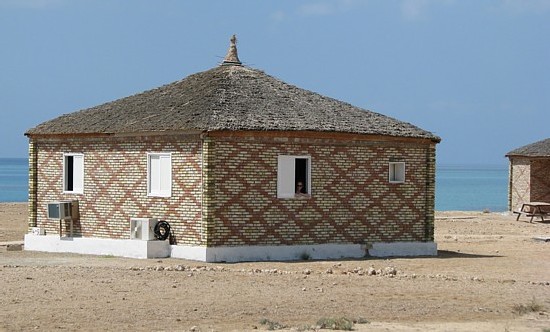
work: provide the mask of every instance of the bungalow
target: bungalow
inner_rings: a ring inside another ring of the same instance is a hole
[[[320,259],[367,256],[437,255],[434,228],[435,151],[440,138],[413,125],[287,84],[259,70],[243,66],[238,58],[235,39],[231,39],[228,53],[221,65],[155,89],[55,118],[28,130],[30,174],[29,187],[29,232],[25,238],[25,250],[111,255],[145,258],[154,257],[174,257],[204,261],[223,261]]]
[[[550,138],[526,145],[508,152],[505,156],[509,158],[510,166],[508,206],[510,210],[520,210],[523,203],[530,202],[550,202]]]

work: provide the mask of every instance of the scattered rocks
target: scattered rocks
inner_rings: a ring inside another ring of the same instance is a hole
[[[384,275],[390,275],[395,276],[397,273],[397,269],[396,271],[395,267],[386,267],[384,270]]]

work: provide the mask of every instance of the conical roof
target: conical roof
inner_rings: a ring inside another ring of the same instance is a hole
[[[232,65],[225,63],[212,69],[191,75],[181,80],[147,91],[90,108],[64,115],[43,123],[27,131],[25,135],[102,134],[122,134],[175,131],[216,131],[220,130],[243,131],[259,130],[264,131],[308,131],[352,133],[424,138],[439,142],[440,138],[411,124],[404,122],[373,112],[288,84],[261,71],[237,64]]]
[[[528,157],[550,157],[550,138],[548,138],[543,140],[520,147],[511,151],[506,154],[507,157],[515,156]]]

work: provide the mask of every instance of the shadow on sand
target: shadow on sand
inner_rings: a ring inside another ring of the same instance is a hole
[[[504,256],[498,255],[489,255],[475,254],[471,254],[453,251],[443,250],[438,250],[438,255],[432,258],[440,258],[444,259],[449,258],[497,258],[502,257]]]

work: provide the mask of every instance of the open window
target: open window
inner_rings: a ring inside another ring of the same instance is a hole
[[[67,193],[71,193],[82,194],[84,185],[84,154],[68,153],[63,154],[63,192]]]
[[[148,187],[147,192],[148,196],[165,197],[171,197],[172,173],[171,153],[148,153]]]
[[[390,162],[389,165],[389,182],[392,183],[401,183],[405,182],[405,162]]]
[[[306,197],[311,195],[311,160],[310,156],[298,156],[280,155],[278,159],[277,186],[277,198],[283,198]]]

